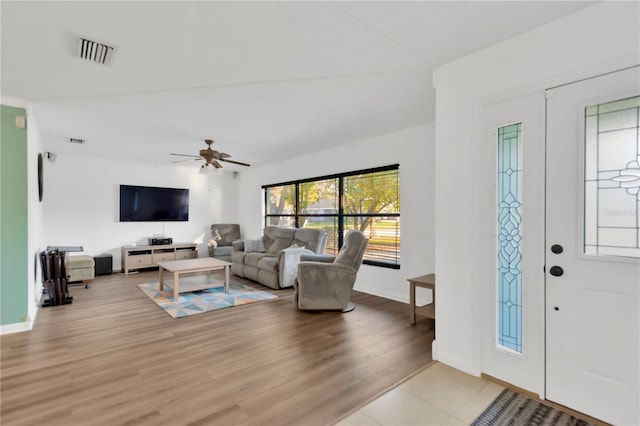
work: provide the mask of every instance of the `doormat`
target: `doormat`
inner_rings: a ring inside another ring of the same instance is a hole
[[[180,293],[177,301],[173,301],[173,288],[165,286],[162,292],[158,290],[158,283],[154,282],[137,285],[141,290],[162,309],[174,319],[216,310],[277,298],[278,296],[230,280],[229,292],[225,294],[223,286],[219,286],[188,292]],[[181,278],[180,285],[184,281]]]
[[[550,425],[567,426],[591,426],[591,424],[576,418],[566,413],[541,403],[521,394],[505,389],[485,410],[472,424],[472,426],[493,426],[500,425],[523,426]]]

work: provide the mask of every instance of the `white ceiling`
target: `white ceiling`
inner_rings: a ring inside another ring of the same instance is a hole
[[[593,4],[589,2],[436,2],[361,1],[349,2],[170,2],[160,1],[118,2],[78,1],[14,2],[1,1],[1,96],[29,101],[46,150],[62,154],[166,163],[177,160],[169,152],[192,154],[205,147],[202,139],[215,138],[214,148],[230,153],[233,159],[259,165],[276,158],[289,157],[409,127],[434,120],[434,90],[430,82],[433,68]],[[77,35],[117,45],[118,51],[110,67],[77,59]],[[70,137],[86,139],[85,145],[67,143]]]

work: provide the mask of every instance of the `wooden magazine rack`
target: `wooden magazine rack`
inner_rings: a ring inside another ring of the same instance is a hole
[[[69,296],[67,283],[66,262],[66,252],[55,249],[41,252],[40,257],[42,269],[42,277],[43,287],[46,288],[49,296],[48,300],[43,301],[42,306],[47,307],[72,303],[73,297]]]

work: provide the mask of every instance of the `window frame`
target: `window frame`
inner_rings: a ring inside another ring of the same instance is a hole
[[[358,213],[356,214],[344,213],[343,203],[344,193],[344,181],[347,177],[377,173],[388,171],[396,171],[399,175],[399,164],[393,164],[391,165],[354,171],[334,174],[264,185],[262,185],[263,192],[264,220],[264,226],[268,226],[269,218],[278,217],[293,218],[294,227],[299,228],[299,217],[318,217],[335,218],[337,222],[337,228],[338,238],[337,249],[343,246],[344,240],[345,219],[357,217],[393,217],[399,219],[401,215],[399,209],[397,213],[387,213],[389,212],[366,214]],[[303,213],[299,207],[299,185],[307,183],[326,180],[337,179],[338,191],[338,203],[337,212],[333,214],[329,213],[315,214]],[[268,214],[268,188],[294,185],[295,196],[295,200],[292,214]],[[393,263],[376,260],[364,259],[363,264],[394,269],[400,269],[400,239],[398,233],[396,237],[397,242],[396,247],[398,255],[398,259],[397,263]],[[398,184],[398,201],[400,201],[400,189]]]

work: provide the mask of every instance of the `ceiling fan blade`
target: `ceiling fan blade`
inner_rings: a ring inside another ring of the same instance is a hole
[[[198,161],[202,159],[198,158],[192,158],[194,159],[189,159],[174,161],[171,163],[179,163],[193,161]]]
[[[187,157],[198,158],[198,159],[202,157],[201,156],[189,155],[173,153],[170,153],[170,155],[179,156]]]
[[[186,154],[170,153],[170,155],[184,157],[200,161],[204,160],[206,165],[210,165],[217,169],[221,169],[223,166],[218,161],[226,162],[244,166],[250,167],[250,164],[229,159],[230,155],[228,153],[220,152],[211,148],[211,145],[215,142],[211,139],[206,139],[203,141],[207,144],[207,148],[199,151],[199,155],[190,155]],[[189,161],[185,159],[173,162],[174,163],[179,163]]]
[[[227,159],[220,158],[219,160],[222,161],[227,162],[244,166],[250,167],[250,164],[236,161]]]

